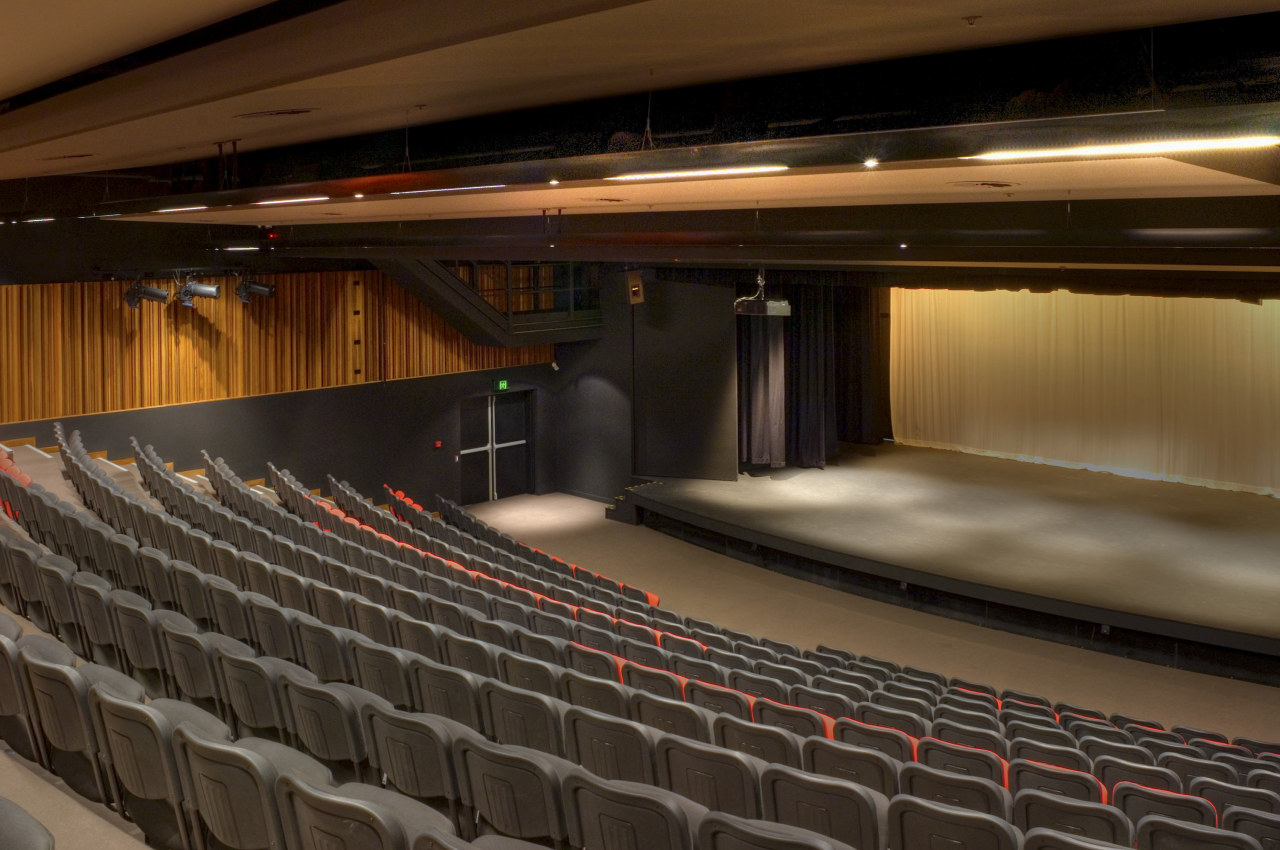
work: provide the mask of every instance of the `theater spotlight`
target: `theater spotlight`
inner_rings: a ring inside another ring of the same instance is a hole
[[[167,303],[169,296],[168,290],[144,285],[139,278],[124,294],[124,298],[128,306],[135,309],[139,308],[141,301],[146,300]]]
[[[183,306],[192,307],[196,297],[209,298],[218,298],[220,294],[220,285],[199,283],[194,277],[188,276],[178,294],[180,302]]]
[[[243,303],[249,303],[252,297],[269,298],[274,298],[275,294],[275,286],[272,284],[264,284],[251,279],[245,279],[238,286],[236,292],[238,296]]]

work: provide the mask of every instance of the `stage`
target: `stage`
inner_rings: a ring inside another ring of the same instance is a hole
[[[667,480],[630,487],[623,502],[646,524],[739,558],[858,593],[997,627],[1132,655],[1194,655],[1165,661],[1180,666],[1257,668],[1256,652],[1280,664],[1280,499],[946,451],[885,444],[877,446],[844,445],[838,463],[823,469],[783,469],[739,475],[737,481]],[[1220,658],[1216,647],[1244,654]]]

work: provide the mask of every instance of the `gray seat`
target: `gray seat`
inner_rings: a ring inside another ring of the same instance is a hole
[[[656,759],[656,745],[663,735],[657,730],[639,723],[577,706],[568,706],[563,711],[562,716],[565,756],[599,777],[652,784],[657,784]]]
[[[898,792],[901,763],[879,751],[824,738],[810,737],[803,742],[802,755],[804,769],[815,774],[853,782],[878,792],[890,798]]]
[[[855,850],[848,845],[808,830],[761,820],[750,820],[719,812],[711,811],[702,818],[696,841],[698,850]]]
[[[624,850],[628,848],[644,848],[648,850],[694,850],[694,837],[707,810],[691,800],[663,789],[639,783],[603,780],[584,770],[574,768],[563,780],[563,798],[570,845],[587,850]]]
[[[1280,814],[1280,794],[1267,789],[1249,787],[1205,777],[1192,778],[1188,789],[1189,793],[1202,797],[1210,801],[1221,815],[1230,806],[1238,806],[1274,814]]]
[[[921,738],[917,745],[917,761],[928,766],[954,773],[984,778],[1004,787],[1008,785],[1008,764],[996,754],[987,750],[964,746],[943,741],[930,737]]]
[[[335,778],[353,781],[376,780],[376,774],[371,767],[361,719],[362,712],[371,703],[389,710],[393,706],[372,693],[345,683],[308,681],[286,672],[281,677],[281,690],[290,735],[304,751],[321,761],[333,771]]]
[[[902,731],[867,723],[850,718],[838,718],[835,723],[833,735],[836,740],[879,751],[902,763],[913,761],[915,757],[915,740]]]
[[[907,763],[900,772],[900,787],[901,793],[953,806],[958,806],[974,812],[980,812],[1009,820],[1012,812],[1012,799],[1007,789],[989,780],[974,776],[967,776],[936,769],[920,763]]]
[[[474,732],[463,725],[442,717],[393,709],[371,701],[362,708],[361,715],[371,766],[385,776],[387,786],[447,814],[456,827],[462,828],[460,789],[453,761],[454,744],[460,738],[474,736]]]
[[[751,819],[763,817],[763,808],[760,796],[760,776],[768,765],[761,760],[743,753],[673,735],[665,735],[657,741],[655,752],[658,785],[693,800],[709,809]]]
[[[820,776],[779,765],[771,765],[762,772],[760,783],[765,819],[818,833],[856,847],[882,847],[885,841],[889,799],[885,795],[851,782]]]
[[[1015,795],[1024,790],[1036,790],[1088,802],[1101,803],[1106,799],[1106,791],[1098,778],[1088,772],[1052,765],[1048,765],[1025,759],[1015,759],[1009,763],[1009,779],[1007,787]]]
[[[1262,844],[1252,836],[1156,815],[1148,815],[1137,822],[1136,843],[1137,850],[1262,850]]]
[[[787,729],[761,725],[726,715],[717,715],[713,722],[714,739],[717,744],[728,749],[744,752],[768,762],[799,768],[802,764],[801,738]]]
[[[418,850],[425,847],[448,848],[448,837],[454,835],[454,827],[447,817],[420,803],[383,788],[359,783],[347,783],[336,788],[317,786],[291,773],[280,777],[279,794],[281,815],[287,840],[295,850]]]
[[[1121,845],[1058,831],[1053,829],[1038,827],[1026,833],[1023,844],[1023,850],[1131,850],[1132,844]]]
[[[467,735],[454,741],[454,766],[457,773],[462,803],[466,810],[474,813],[474,821],[482,832],[494,831],[511,838],[548,840],[562,848],[568,836],[561,794],[562,783],[570,771],[577,770],[569,761],[526,748],[500,745],[486,741],[478,735]]]
[[[561,713],[564,702],[538,693],[515,688],[493,679],[485,679],[480,682],[479,690],[484,727],[488,735],[499,743],[527,747],[558,756],[564,756]]]
[[[47,828],[25,810],[10,800],[0,797],[0,846],[10,850],[54,850],[54,838]]]
[[[442,716],[463,724],[477,731],[483,731],[485,727],[479,697],[480,677],[473,673],[437,663],[418,655],[412,655],[409,660],[409,670],[415,695],[415,706],[418,710]]]
[[[1199,797],[1145,786],[1130,781],[1120,781],[1113,789],[1111,803],[1136,824],[1144,817],[1154,814],[1212,827],[1217,827],[1217,814],[1211,802]]]
[[[1013,825],[998,817],[904,794],[891,799],[888,810],[889,838],[889,850],[917,850],[935,847],[962,847],[966,850],[1017,850],[1021,847],[1022,835]]]
[[[215,716],[193,705],[169,699],[158,699],[146,704],[117,697],[107,688],[100,685],[90,690],[90,703],[100,727],[108,777],[111,781],[116,804],[145,834],[150,847],[189,850],[195,845],[188,829],[185,797],[174,754],[173,731],[178,725],[188,725],[209,739],[230,742],[230,729]]]
[[[1265,850],[1273,850],[1280,847],[1280,814],[1273,814],[1237,806],[1230,806],[1222,814],[1220,826],[1224,829],[1248,835],[1257,839]]]
[[[1057,794],[1026,788],[1015,795],[1013,807],[1013,824],[1025,831],[1037,828],[1046,828],[1069,834],[1131,847],[1134,829],[1128,818],[1113,806],[1069,798]]]

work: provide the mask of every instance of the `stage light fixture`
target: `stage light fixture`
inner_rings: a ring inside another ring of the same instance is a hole
[[[268,298],[275,298],[275,286],[272,284],[264,284],[251,279],[245,279],[239,285],[236,291],[237,295],[242,302],[248,304],[253,297]]]
[[[218,298],[220,294],[220,285],[199,283],[193,276],[188,276],[185,282],[179,291],[178,296],[181,305],[189,307],[194,306],[194,299],[198,297],[205,298]]]
[[[605,177],[604,180],[623,181],[667,180],[712,177],[743,176],[778,172],[788,170],[787,165],[758,165],[748,166],[651,172],[634,173]]]
[[[753,295],[738,297],[734,303],[734,313],[739,316],[786,317],[791,316],[791,306],[788,300],[783,299],[773,300],[765,299],[765,284],[764,269],[758,271],[757,282],[757,290]]]
[[[168,303],[169,294],[168,290],[145,285],[139,278],[124,294],[124,299],[129,307],[135,309],[139,308],[141,301],[146,300],[162,303]]]

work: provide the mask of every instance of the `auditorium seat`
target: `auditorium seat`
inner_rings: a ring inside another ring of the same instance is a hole
[[[890,799],[887,816],[889,839],[888,844],[889,850],[917,850],[935,847],[962,847],[966,850],[1019,850],[1023,838],[1019,830],[1002,818],[903,794]]]
[[[1143,818],[1137,823],[1136,838],[1136,850],[1262,850],[1262,846],[1255,837],[1239,833],[1152,814]]]
[[[1003,759],[1007,759],[1009,754],[1007,740],[1001,733],[989,729],[972,727],[958,722],[952,719],[940,719],[931,724],[930,733],[933,738],[953,744],[990,751]]]
[[[714,742],[720,746],[754,756],[767,762],[799,768],[802,764],[801,746],[803,739],[786,729],[761,725],[722,714],[716,716],[713,721]]]
[[[1196,758],[1176,753],[1164,753],[1157,760],[1158,766],[1168,768],[1178,775],[1184,788],[1188,788],[1194,778],[1205,777],[1236,785],[1241,780],[1234,768],[1228,764],[1203,758]]]
[[[287,772],[279,779],[280,808],[287,841],[294,850],[418,850],[425,847],[434,850],[448,850],[455,845],[447,839],[454,834],[454,826],[447,817],[422,804],[394,792],[369,784],[349,783],[334,788],[315,785]]]
[[[562,848],[568,837],[561,788],[570,771],[577,770],[570,762],[535,750],[494,744],[477,735],[458,737],[454,743],[454,766],[457,773],[462,804],[473,816],[481,832],[495,831],[508,837],[549,841]]]
[[[1253,809],[1263,812],[1280,815],[1280,795],[1274,791],[1244,786],[1207,777],[1192,778],[1187,787],[1188,792],[1206,799],[1221,813],[1231,806],[1236,806]]]
[[[813,710],[833,718],[852,716],[857,702],[862,699],[854,699],[844,694],[820,689],[815,686],[796,685],[789,690],[787,702],[792,705]]]
[[[97,684],[89,693],[91,710],[102,733],[104,765],[117,808],[138,826],[146,836],[148,845],[163,850],[191,850],[195,844],[188,830],[186,799],[175,756],[173,730],[181,725],[189,727],[204,737],[219,742],[231,742],[231,731],[219,718],[197,707],[174,699],[158,699],[145,704],[115,696],[109,688]]]
[[[1182,784],[1180,778],[1171,770],[1157,766],[1133,763],[1107,756],[1102,756],[1094,762],[1093,772],[1108,790],[1113,790],[1117,783],[1124,781],[1148,787],[1174,792],[1182,792]]]
[[[899,762],[906,763],[914,760],[915,754],[916,739],[899,730],[866,723],[850,718],[838,718],[833,729],[833,739],[882,752]]]
[[[1071,749],[1076,749],[1076,739],[1064,730],[1054,726],[1045,726],[1014,719],[1005,725],[1005,735],[1010,742],[1019,738]]]
[[[585,675],[571,669],[566,669],[560,673],[561,692],[566,701],[573,705],[623,718],[631,718],[630,691],[615,680],[603,679]]]
[[[579,768],[569,770],[563,782],[563,798],[570,845],[588,850],[611,850],[634,847],[649,850],[694,850],[694,838],[708,809],[693,801],[660,788],[637,783],[619,781],[607,782]]]
[[[712,811],[702,818],[696,840],[697,850],[856,850],[848,845],[810,831],[762,820],[749,820],[720,812]]]
[[[1144,765],[1155,765],[1156,761],[1149,750],[1135,744],[1117,742],[1098,738],[1091,735],[1085,735],[1078,738],[1077,747],[1083,752],[1096,764],[1100,757],[1105,756],[1130,763]]]
[[[482,677],[468,671],[437,663],[420,655],[412,654],[409,659],[409,672],[416,696],[415,709],[445,717],[479,732],[485,729],[479,694]]]
[[[229,704],[225,695],[218,661],[220,654],[251,658],[255,653],[247,644],[211,631],[198,631],[189,624],[171,618],[159,622],[158,629],[162,650],[169,663],[176,696],[217,716],[227,723],[233,722]]]
[[[754,698],[734,689],[715,685],[696,680],[688,681],[685,690],[685,699],[690,703],[707,709],[714,712],[726,714],[745,720],[752,718]]]
[[[18,754],[30,760],[37,760],[37,740],[33,714],[34,709],[29,703],[19,660],[19,649],[23,641],[21,625],[16,621],[0,611],[0,737]],[[38,636],[31,636],[42,643],[46,638]]]
[[[900,793],[995,816],[1007,820],[1011,819],[1012,799],[1007,789],[990,780],[953,773],[913,762],[904,764],[899,774]]]
[[[1102,803],[1107,802],[1107,792],[1099,779],[1089,772],[1051,765],[1026,759],[1015,759],[1009,762],[1008,787],[1011,793],[1016,794],[1023,790],[1035,790],[1087,802]]]
[[[1256,838],[1265,850],[1277,850],[1280,846],[1280,815],[1262,812],[1255,809],[1236,806],[1230,806],[1222,814],[1220,828]]]
[[[618,779],[649,784],[657,784],[655,748],[663,733],[636,722],[576,706],[570,706],[563,711],[562,717],[565,754],[568,759],[604,779]]]
[[[1131,845],[1107,842],[1045,828],[1035,828],[1026,834],[1022,846],[1024,850],[1131,850]]]
[[[0,797],[0,846],[10,850],[54,850],[55,844],[53,836],[46,827],[25,810],[9,799]]]
[[[478,694],[481,702],[484,726],[487,736],[501,744],[520,746],[563,757],[564,753],[562,710],[563,703],[558,699],[512,687],[494,679],[484,679],[480,681]]]
[[[898,774],[901,769],[901,763],[879,751],[825,738],[811,737],[804,740],[802,747],[803,768],[812,773],[855,783],[882,794],[888,798],[899,792]]]
[[[851,782],[820,776],[789,767],[774,764],[767,767],[759,778],[765,819],[818,833],[858,848],[882,847],[885,839],[889,800],[885,795]]]
[[[64,643],[78,656],[87,657],[91,655],[89,643],[76,606],[72,585],[73,579],[77,572],[76,564],[64,556],[47,554],[37,559],[35,567],[45,614],[50,627],[48,631]]]
[[[1039,790],[1025,789],[1014,795],[1012,823],[1025,832],[1038,828],[1046,828],[1060,832],[1124,846],[1131,846],[1133,839],[1133,825],[1125,815],[1113,806],[1069,798]]]
[[[36,752],[42,765],[52,770],[77,793],[93,801],[108,803],[111,799],[102,759],[102,744],[93,720],[88,700],[88,691],[96,685],[109,689],[121,698],[141,703],[146,695],[141,685],[117,671],[91,663],[74,668],[75,659],[66,647],[47,639],[27,637],[19,642],[18,653],[20,668],[25,679],[25,689],[32,697],[34,727],[37,733]]]
[[[641,691],[631,690],[630,695],[630,714],[632,719],[665,732],[698,741],[713,742],[712,723],[719,716],[708,710],[686,703],[663,698]]]
[[[238,737],[261,737],[287,744],[293,744],[282,689],[282,678],[287,675],[296,681],[315,681],[314,674],[286,660],[267,656],[249,657],[218,652],[217,657],[218,668],[234,721],[233,726]]]
[[[1112,804],[1119,809],[1135,824],[1148,815],[1155,814],[1208,826],[1217,826],[1217,812],[1209,801],[1196,796],[1157,788],[1152,788],[1128,781],[1121,781],[1113,788],[1111,799]]]
[[[1064,747],[1024,738],[1014,738],[1009,745],[1009,760],[1023,759],[1080,771],[1093,772],[1093,762],[1082,752],[1072,747]]]
[[[758,758],[710,744],[672,735],[662,735],[655,745],[655,761],[658,785],[694,801],[712,810],[729,813],[746,818],[761,818],[763,813],[760,791],[760,776],[768,765]]]
[[[989,780],[1003,787],[1008,787],[1008,764],[992,751],[952,743],[925,736],[917,742],[916,756],[917,762],[937,769],[959,774],[978,777]]]
[[[854,719],[866,724],[899,730],[915,739],[931,734],[931,722],[925,718],[908,710],[872,703],[862,703],[855,707]]]

